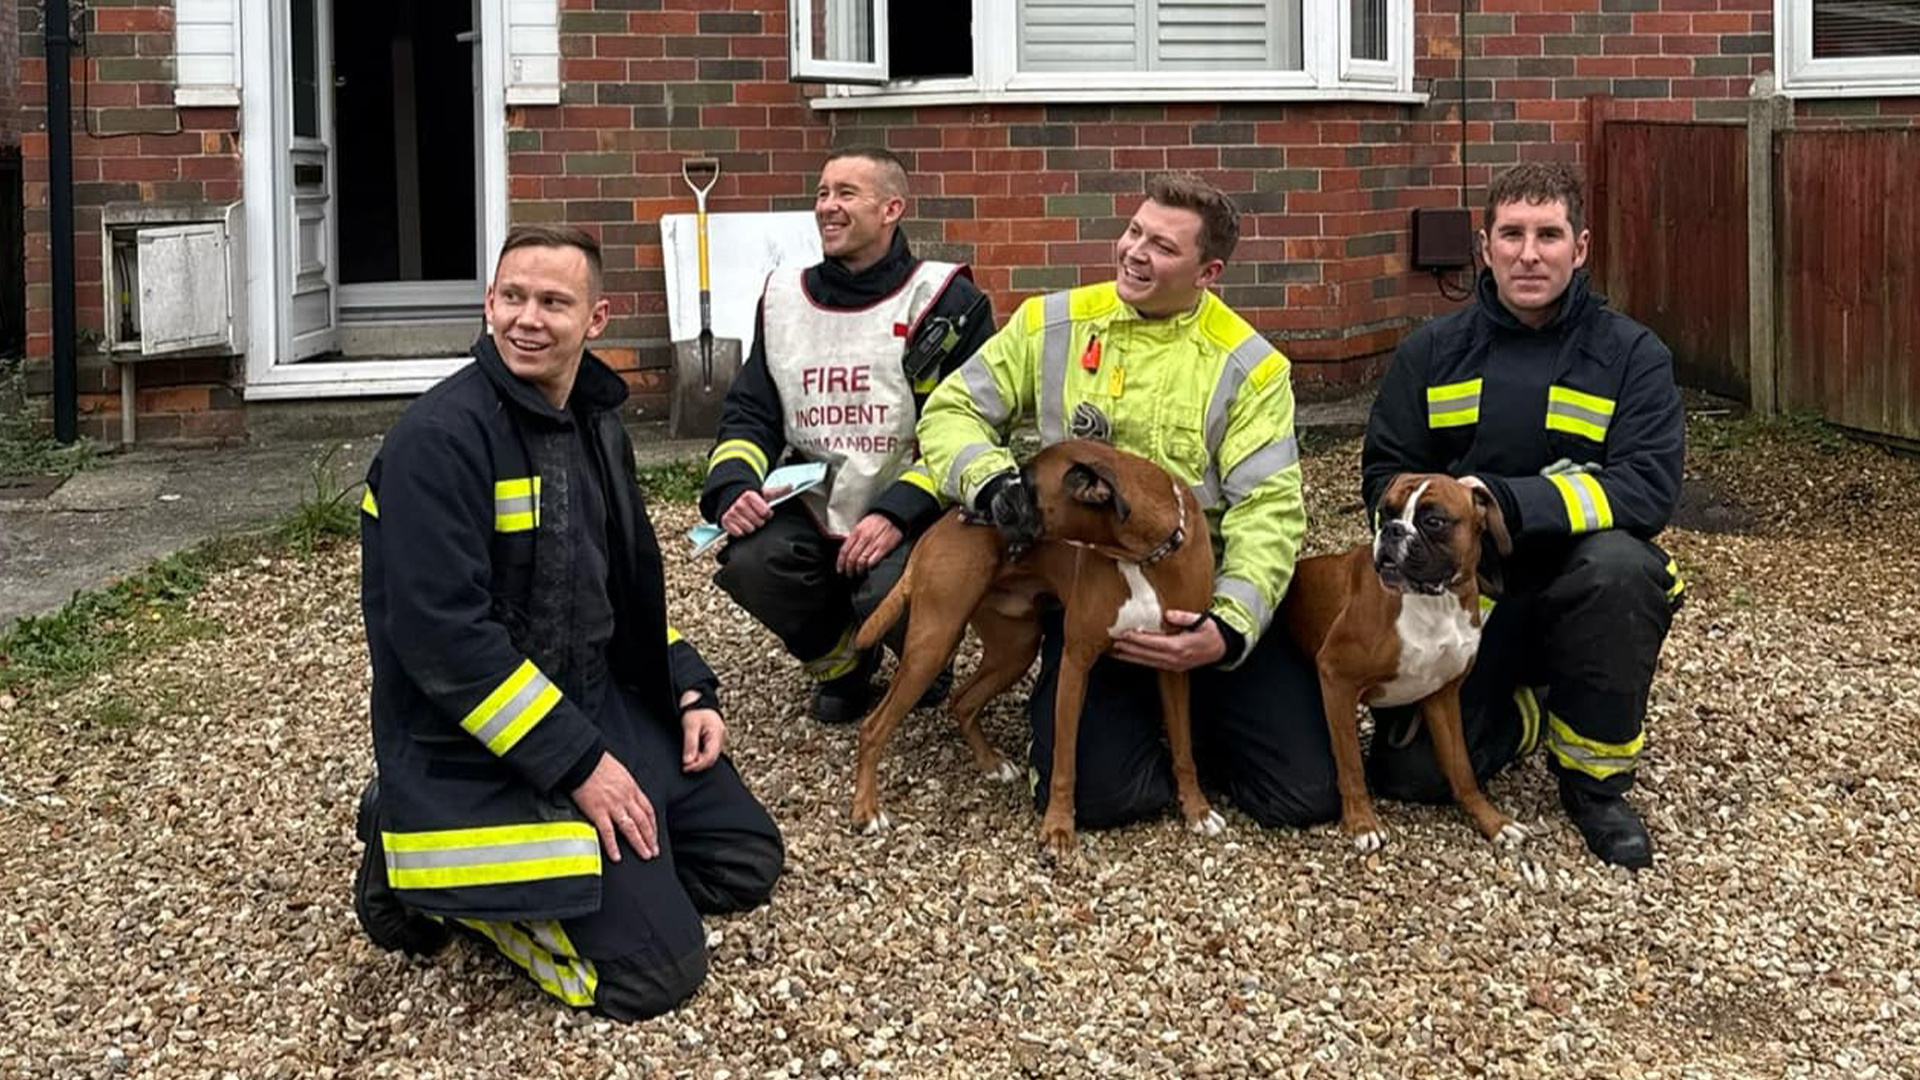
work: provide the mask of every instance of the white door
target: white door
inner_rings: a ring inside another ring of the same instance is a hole
[[[285,91],[275,116],[276,142],[282,148],[277,183],[282,208],[277,253],[288,288],[282,292],[280,357],[293,362],[337,349],[338,308],[337,236],[334,218],[335,164],[332,151],[333,113],[331,0],[292,0],[288,5],[272,4],[275,20],[285,20],[274,36],[286,46],[278,84]]]

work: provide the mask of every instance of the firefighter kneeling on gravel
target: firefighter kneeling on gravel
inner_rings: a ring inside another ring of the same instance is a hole
[[[745,910],[767,901],[784,861],[777,828],[722,752],[726,736],[713,672],[667,622],[661,554],[634,475],[632,446],[618,418],[625,383],[584,347],[608,322],[597,242],[579,230],[521,226],[509,232],[484,306],[490,332],[473,345],[473,362],[418,399],[389,434],[368,475],[362,518],[362,603],[373,671],[372,724],[378,775],[361,799],[356,829],[367,848],[354,885],[355,910],[366,933],[381,948],[430,954],[457,928],[488,941],[556,998],[622,1021],[663,1013],[692,995],[708,966],[701,914]]]
[[[1443,471],[1483,486],[1498,500],[1515,549],[1500,568],[1504,582],[1460,695],[1466,741],[1480,781],[1544,742],[1565,809],[1592,851],[1608,863],[1634,868],[1651,864],[1651,844],[1642,820],[1623,797],[1635,778],[1652,676],[1683,587],[1675,563],[1651,540],[1668,522],[1680,489],[1684,443],[1683,415],[1668,350],[1653,332],[1611,309],[1588,286],[1581,183],[1565,165],[1522,164],[1496,177],[1489,189],[1480,246],[1485,264],[1470,306],[1423,326],[1400,346],[1372,410],[1363,453],[1364,495],[1370,508],[1400,473]],[[1422,726],[1409,739],[1375,737],[1368,771],[1374,793],[1407,800],[1442,801],[1451,797]],[[1382,730],[1404,731],[1415,722],[1412,709],[1380,710]]]

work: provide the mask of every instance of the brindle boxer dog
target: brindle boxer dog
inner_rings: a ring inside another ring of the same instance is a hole
[[[1512,546],[1497,502],[1484,487],[1437,474],[1403,474],[1392,481],[1379,501],[1376,538],[1347,552],[1301,560],[1279,614],[1294,639],[1316,660],[1342,800],[1342,826],[1362,852],[1377,850],[1384,838],[1366,789],[1357,734],[1356,706],[1417,705],[1454,798],[1486,838],[1510,844],[1524,840],[1525,830],[1490,804],[1476,784],[1462,732],[1459,691],[1477,652],[1482,624],[1477,573],[1484,534],[1503,556]]]
[[[1075,749],[1088,671],[1117,635],[1132,629],[1164,630],[1162,610],[1204,611],[1212,598],[1212,556],[1204,521],[1192,492],[1150,461],[1093,440],[1070,440],[1045,448],[1021,471],[1041,515],[1039,540],[1026,552],[1010,553],[997,530],[953,509],[916,543],[900,581],[862,626],[855,640],[869,649],[906,612],[910,618],[901,661],[886,694],[860,726],[851,821],[869,833],[887,827],[877,792],[877,761],[894,729],[951,656],[970,623],[983,643],[983,660],[953,697],[951,706],[977,766],[994,779],[1011,780],[1020,774],[1007,759],[987,744],[977,719],[984,705],[1027,673],[1040,648],[1041,632],[1037,615],[1042,596],[1056,598],[1064,608],[1064,638],[1054,710],[1055,734],[1048,806],[1038,832],[1044,850],[1060,858],[1074,850]],[[1193,831],[1216,836],[1225,826],[1199,788],[1192,754],[1187,673],[1160,671],[1158,685],[1181,812]]]

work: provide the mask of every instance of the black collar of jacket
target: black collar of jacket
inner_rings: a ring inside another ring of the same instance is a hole
[[[470,351],[480,368],[503,396],[532,417],[554,424],[567,424],[572,421],[566,410],[554,408],[537,388],[516,376],[507,368],[490,336],[482,333]],[[618,407],[629,396],[625,382],[590,351],[585,351],[569,403],[590,414]]]
[[[846,309],[864,307],[883,299],[900,288],[918,265],[901,230],[896,227],[890,249],[878,262],[858,272],[851,272],[839,261],[829,258],[808,269],[803,280],[807,292],[812,299],[826,307]]]
[[[1575,270],[1560,300],[1560,306],[1553,319],[1537,329],[1528,326],[1517,318],[1500,299],[1491,269],[1482,268],[1476,282],[1478,303],[1485,316],[1504,331],[1527,334],[1543,334],[1556,333],[1579,322],[1591,308],[1605,304],[1604,298],[1591,290],[1588,272],[1584,268]]]

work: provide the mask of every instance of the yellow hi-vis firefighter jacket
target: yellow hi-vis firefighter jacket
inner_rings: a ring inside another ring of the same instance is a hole
[[[1154,461],[1191,487],[1207,517],[1217,567],[1211,611],[1245,637],[1247,648],[1222,666],[1234,666],[1252,649],[1288,587],[1306,525],[1287,358],[1222,301],[1206,292],[1193,312],[1168,319],[1146,319],[1121,301],[1111,282],[1029,299],[965,365],[941,383],[926,403],[917,431],[922,453],[944,495],[970,506],[991,477],[1016,467],[1005,436],[1014,423],[1031,418],[1044,445],[1088,434]]]

